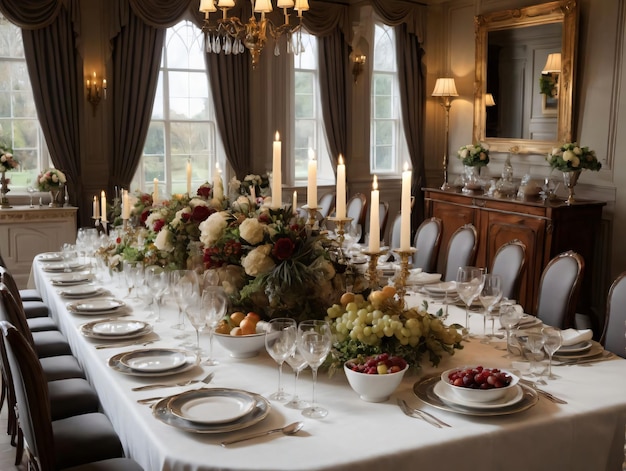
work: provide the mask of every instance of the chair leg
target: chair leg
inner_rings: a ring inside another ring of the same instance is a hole
[[[7,386],[4,379],[4,376],[2,376],[1,388],[0,403],[0,410],[1,410],[4,404],[7,394]]]
[[[17,442],[16,451],[15,466],[19,465],[22,461],[24,448],[24,439],[23,434],[21,428],[18,427],[17,434]]]

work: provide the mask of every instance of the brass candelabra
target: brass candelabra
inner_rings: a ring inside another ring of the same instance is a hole
[[[311,229],[315,229],[319,228],[319,226],[316,215],[321,208],[319,207],[313,207],[306,205],[302,206],[302,208],[306,210],[308,214],[308,218],[306,224],[306,225],[310,226]]]
[[[400,256],[400,272],[395,280],[396,290],[398,297],[403,304],[406,291],[406,284],[409,273],[409,258],[414,255],[418,250],[414,248],[409,248],[408,250],[394,249],[394,252]]]
[[[332,217],[328,217],[328,220],[334,222],[336,225],[336,229],[335,231],[338,237],[338,242],[342,247],[345,239],[345,226],[350,223],[354,219],[348,217],[344,218]]]
[[[371,289],[375,289],[379,287],[379,283],[378,272],[377,266],[379,257],[387,253],[388,249],[380,249],[379,251],[373,252],[366,250],[361,251],[369,257],[368,268],[366,274],[367,278],[369,281],[369,286]]]

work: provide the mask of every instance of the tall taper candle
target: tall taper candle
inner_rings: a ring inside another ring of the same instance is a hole
[[[101,193],[101,221],[104,223],[108,222],[107,217],[107,210],[106,195],[104,190],[102,190]]]
[[[336,217],[342,219],[346,217],[346,168],[344,162],[342,154],[339,155],[337,170],[336,198]]]
[[[282,205],[282,160],[281,156],[282,150],[282,145],[278,131],[276,131],[275,138],[273,145],[273,156],[272,179],[272,202],[271,207],[274,209],[279,209]]]
[[[215,171],[213,178],[213,198],[221,200],[224,196],[224,189],[222,177],[222,172],[220,167],[219,162],[216,162]]]
[[[401,223],[400,246],[400,250],[407,251],[411,249],[410,233],[411,229],[410,225],[411,213],[411,181],[412,173],[408,167],[408,163],[405,163],[403,172],[402,173],[401,207]]]
[[[96,194],[95,196],[94,194],[93,201],[93,219],[99,219],[100,216],[99,211],[99,205]]]
[[[191,161],[189,160],[188,159],[186,168],[187,188],[187,194],[191,196],[191,192],[192,172]]]
[[[379,209],[379,194],[377,176],[374,174],[373,181],[370,202],[370,217],[369,240],[369,252],[376,253],[380,251],[380,232]]]
[[[153,201],[153,205],[155,205],[158,203],[159,193],[158,184],[159,186],[159,180],[156,178],[154,178],[153,183],[153,195],[152,193]]]
[[[307,199],[307,205],[311,208],[317,208],[317,162],[315,152],[310,148],[308,152],[309,157],[308,166],[308,176]]]
[[[122,220],[126,220],[130,219],[130,206],[128,190],[123,189],[122,192]]]
[[[297,192],[295,189],[293,193],[292,204],[292,214],[294,214],[294,216],[297,212]]]

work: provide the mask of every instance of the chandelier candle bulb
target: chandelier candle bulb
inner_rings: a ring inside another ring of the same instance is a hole
[[[186,168],[187,186],[187,194],[191,196],[191,190],[192,172],[191,161],[189,160],[188,159]]]
[[[104,223],[108,222],[107,218],[106,195],[105,191],[103,189],[101,192],[101,221]]]
[[[99,206],[98,202],[97,197],[98,196],[94,195],[93,200],[93,219],[97,220],[100,216],[99,215]]]
[[[343,220],[346,216],[346,168],[344,162],[342,154],[339,155],[337,170],[337,178],[336,201],[337,201],[336,208],[336,217]]]
[[[129,220],[130,218],[130,206],[128,190],[123,189],[122,192],[122,219],[125,220]]]
[[[405,163],[402,175],[401,204],[401,227],[400,248],[402,251],[406,251],[410,250],[410,228],[411,206],[411,181],[412,173],[408,167],[408,163]]]
[[[282,145],[278,131],[275,133],[275,139],[273,143],[273,153],[272,186],[272,209],[279,209],[282,205],[282,170],[281,163]]]
[[[155,205],[158,203],[159,193],[158,187],[159,183],[159,180],[156,178],[154,178],[153,183],[153,195],[152,193],[153,200],[153,205]]]
[[[308,166],[308,177],[307,200],[307,205],[311,208],[317,208],[317,162],[315,152],[310,148],[308,152],[309,157]]]
[[[380,251],[380,234],[379,211],[379,194],[377,176],[374,174],[371,195],[371,197],[369,239],[369,252],[376,253]]]

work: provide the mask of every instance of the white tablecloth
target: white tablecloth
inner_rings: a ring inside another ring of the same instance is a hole
[[[137,399],[174,393],[198,386],[138,392],[131,392],[132,387],[154,381],[125,375],[108,368],[107,359],[117,353],[139,347],[96,350],[93,342],[80,334],[78,326],[94,319],[69,314],[65,303],[35,260],[33,267],[34,280],[71,345],[74,353],[86,370],[90,381],[98,391],[104,411],[111,420],[128,454],[142,465],[146,471],[169,470],[412,470],[416,469],[463,470],[622,470],[626,416],[626,361],[619,359],[589,365],[555,367],[555,371],[561,378],[544,387],[569,402],[559,406],[543,398],[531,409],[513,415],[479,418],[440,410],[424,404],[412,393],[412,386],[421,376],[409,374],[388,402],[368,403],[359,399],[349,386],[342,371],[330,379],[323,373],[319,375],[318,402],[331,412],[322,420],[303,418],[300,412],[273,401],[269,416],[260,423],[246,429],[221,435],[209,435],[188,433],[162,423],[153,417],[149,407],[136,403]],[[231,359],[216,341],[213,354],[222,362],[217,366],[194,369],[181,377],[201,377],[209,370],[216,372],[211,386],[246,389],[267,396],[277,387],[277,365],[264,351],[258,357],[242,360]],[[436,370],[426,363],[423,374],[459,365],[480,364],[493,367],[510,367],[510,360],[503,357],[503,352],[473,339],[452,357],[446,357]],[[281,426],[296,420],[304,420],[305,427],[298,435],[287,437],[276,435],[225,448],[219,445],[221,440]],[[406,399],[410,405],[424,408],[449,423],[452,427],[439,429],[423,421],[405,416],[396,405],[397,396]],[[153,346],[176,346],[175,331],[168,328],[176,322],[176,310],[171,303],[163,311],[164,320],[154,326],[161,339]],[[307,369],[301,376],[299,391],[304,399],[310,399],[311,375]],[[464,323],[464,311],[451,307],[451,320]],[[286,365],[284,378],[287,391],[292,391],[293,377]],[[146,314],[138,303],[133,303],[133,318],[143,319]],[[108,282],[106,287],[121,296],[125,293]],[[478,330],[483,327],[479,316],[472,316]],[[201,340],[207,347],[207,336]]]

